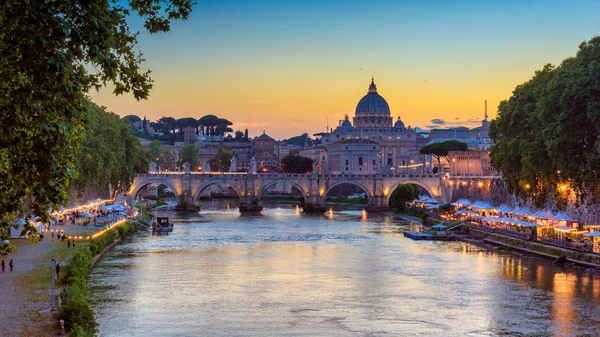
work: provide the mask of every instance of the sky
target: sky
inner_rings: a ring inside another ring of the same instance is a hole
[[[196,0],[190,20],[174,23],[170,33],[150,35],[143,32],[142,22],[138,17],[129,20],[132,31],[141,31],[137,45],[146,60],[141,68],[151,70],[154,86],[147,101],[138,102],[130,95],[114,97],[111,86],[90,94],[95,102],[122,116],[132,114],[154,120],[164,116],[198,118],[210,114],[229,119],[235,131],[248,128],[250,137],[266,133],[278,140],[305,133],[312,134],[336,127],[346,113],[352,118],[358,101],[366,94],[373,75],[379,92],[388,101],[394,121],[399,115],[406,126],[428,129],[461,125],[471,127],[479,124],[484,114],[484,100],[488,102],[489,118],[495,117],[499,101],[509,98],[514,87],[526,81],[547,63],[557,64],[576,53],[580,43],[600,34],[600,0],[464,1],[353,1],[264,1]]]

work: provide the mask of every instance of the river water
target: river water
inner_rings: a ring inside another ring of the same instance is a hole
[[[600,336],[600,277],[582,270],[556,266],[547,261],[460,242],[417,242],[402,237],[411,224],[386,216],[369,214],[359,211],[337,211],[321,216],[304,215],[290,206],[274,206],[257,215],[240,215],[237,209],[204,210],[198,215],[172,216],[176,228],[171,235],[157,237],[143,232],[117,248],[95,269],[90,282],[94,292],[96,313],[101,336]]]

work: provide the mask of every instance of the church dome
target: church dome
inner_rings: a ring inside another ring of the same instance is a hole
[[[384,98],[377,93],[377,89],[373,79],[369,87],[369,91],[359,102],[356,108],[355,115],[356,117],[369,116],[377,116],[386,117],[390,116],[390,109],[388,104]]]
[[[340,125],[338,128],[340,131],[350,131],[354,128],[353,127],[348,117],[348,115],[346,115],[344,120]]]
[[[398,119],[395,123],[394,126],[396,128],[405,128],[405,126],[403,122],[401,120],[399,116]]]

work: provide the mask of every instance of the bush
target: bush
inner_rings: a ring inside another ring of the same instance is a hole
[[[90,293],[87,283],[92,260],[92,253],[88,250],[83,249],[75,252],[67,268],[65,279],[67,285],[63,293],[63,302],[57,314],[58,320],[63,319],[67,328],[72,330],[70,336],[93,336],[97,331],[97,325],[94,313],[89,305]]]

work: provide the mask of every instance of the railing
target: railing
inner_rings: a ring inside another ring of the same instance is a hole
[[[222,176],[237,177],[256,176],[264,178],[307,178],[315,176],[321,178],[340,178],[344,179],[353,178],[384,178],[407,179],[421,179],[425,178],[434,179],[438,179],[438,176],[429,174],[424,175],[402,174],[323,174],[314,175],[310,174],[301,174],[279,173],[259,173],[233,172],[191,172],[186,175],[217,177]],[[171,172],[157,172],[155,173],[137,174],[137,177],[141,178],[150,177],[177,177],[185,175],[185,173]]]

